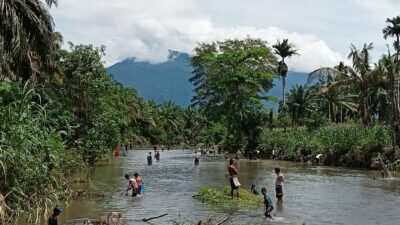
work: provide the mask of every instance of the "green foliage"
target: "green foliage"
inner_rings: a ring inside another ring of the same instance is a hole
[[[57,131],[51,127],[47,126],[47,121],[46,106],[40,102],[40,96],[30,84],[21,85],[3,82],[0,82],[0,89],[0,163],[1,167],[0,172],[0,193],[9,193],[6,201],[10,208],[17,209],[15,216],[24,211],[36,210],[45,207],[50,202],[61,200],[58,194],[63,192],[63,174],[67,174],[74,168],[79,165],[73,153],[66,150],[64,142],[61,136],[62,132]]]
[[[260,141],[259,150],[269,158],[274,150],[278,159],[299,161],[302,160],[313,160],[317,154],[322,153],[325,157],[325,165],[362,167],[369,168],[374,157],[379,153],[384,152],[385,147],[390,145],[391,141],[391,133],[388,127],[380,125],[376,125],[370,128],[366,128],[359,126],[347,126],[327,127],[309,131],[303,129],[299,129],[286,132],[281,132],[277,131],[271,132],[264,132]]]
[[[59,48],[62,41],[61,35],[55,32],[53,20],[46,5],[40,0],[0,0],[0,16],[1,20],[0,25],[0,77],[6,78],[14,81],[39,80],[43,79],[46,71],[55,76],[58,71],[55,65],[55,51]],[[49,8],[57,0],[47,0]]]
[[[240,196],[239,200],[231,198],[230,191],[231,191],[230,186],[226,186],[221,190],[214,188],[208,187],[200,188],[197,193],[197,197],[196,198],[203,202],[207,203],[213,206],[220,206],[228,208],[252,208],[264,205],[263,204],[263,199],[255,195],[249,191],[244,189],[239,189]]]
[[[324,126],[327,122],[327,120],[325,116],[319,113],[316,113],[314,112],[310,114],[310,116],[304,119],[304,125],[306,126],[307,130],[311,131],[316,130],[319,128]]]
[[[195,48],[195,54],[191,60],[193,68],[194,66],[193,76],[190,80],[195,86],[196,95],[193,99],[193,104],[199,106],[210,121],[222,123],[228,131],[225,140],[225,145],[228,149],[233,151],[236,149],[252,145],[250,138],[251,132],[263,123],[254,123],[259,120],[259,114],[262,110],[262,101],[268,98],[263,94],[272,87],[273,72],[275,68],[276,60],[271,50],[263,40],[247,38],[243,40],[227,40],[223,42],[204,43]]]

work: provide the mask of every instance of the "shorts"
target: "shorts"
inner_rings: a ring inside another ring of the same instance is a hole
[[[143,185],[138,185],[137,194],[141,194],[142,186]]]
[[[132,197],[136,197],[138,194],[134,192],[132,193]]]
[[[273,206],[269,205],[266,210],[265,215],[267,217],[271,218],[271,213],[273,209]]]
[[[236,186],[233,180],[233,177],[230,177],[230,182],[231,188],[232,190],[236,190],[240,187],[238,186]]]
[[[278,198],[282,198],[283,196],[283,189],[282,185],[276,185],[275,189],[276,191],[276,197]]]

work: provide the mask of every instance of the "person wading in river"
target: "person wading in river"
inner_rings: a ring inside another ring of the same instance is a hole
[[[138,186],[136,180],[131,176],[127,174],[125,174],[125,179],[128,180],[128,189],[127,187],[126,192],[127,194],[129,190],[132,190],[132,195],[133,197],[137,196],[138,192]]]
[[[138,176],[140,175],[136,172],[134,175],[135,179],[136,179],[137,189],[137,193],[140,194],[142,193],[142,187],[143,181],[141,177],[142,176]]]
[[[200,164],[199,163],[200,156],[197,152],[196,150],[194,155],[195,159],[194,163],[196,166]]]
[[[155,155],[155,158],[157,162],[160,160],[160,154],[158,150]]]
[[[272,219],[271,212],[273,209],[273,204],[271,199],[267,194],[267,190],[264,186],[261,190],[261,192],[264,197],[265,212],[265,216],[270,219]]]
[[[279,171],[281,171],[279,167],[275,168],[275,172],[277,176],[276,179],[275,183],[276,197],[278,200],[278,202],[282,202],[283,194],[283,187],[284,179],[283,174]]]
[[[150,151],[149,154],[147,156],[147,163],[148,165],[152,165],[152,156]]]
[[[60,214],[62,212],[62,208],[61,208],[57,206],[53,209],[53,214],[49,217],[48,221],[48,225],[58,225],[58,221],[57,218]]]
[[[238,173],[238,171],[233,164],[234,164],[234,160],[232,159],[230,159],[230,166],[228,168],[228,172],[230,177],[231,193],[232,200],[234,197],[234,191],[236,191],[236,194],[238,200],[239,198],[239,190],[240,184],[237,177]]]

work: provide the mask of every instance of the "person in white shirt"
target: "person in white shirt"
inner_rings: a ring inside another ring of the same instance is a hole
[[[279,167],[278,167],[274,169],[277,176],[276,179],[275,183],[276,197],[278,200],[278,202],[282,202],[283,194],[283,187],[284,179],[283,174],[279,171],[281,171]]]

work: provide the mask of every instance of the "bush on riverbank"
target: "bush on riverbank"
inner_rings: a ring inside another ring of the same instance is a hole
[[[230,191],[231,190],[229,186],[225,186],[222,190],[216,188],[208,187],[203,187],[198,190],[196,198],[205,203],[216,206],[220,206],[230,208],[249,208],[261,206],[264,204],[262,198],[258,197],[247,190],[243,189],[239,189],[240,197],[238,201],[235,196],[234,200],[231,198]]]
[[[79,165],[78,158],[74,153],[67,151],[64,142],[61,137],[62,133],[52,129],[49,125],[46,107],[40,104],[39,95],[27,85],[22,86],[1,82],[0,85],[0,122],[1,126],[0,133],[0,194],[4,195],[3,207],[0,207],[1,214],[0,223],[10,217],[14,217],[23,212],[37,212],[48,207],[52,207],[64,197],[64,175],[69,173],[71,169]],[[33,218],[40,218],[36,214]]]
[[[391,143],[391,134],[388,127],[381,125],[377,125],[367,128],[356,125],[350,126],[344,126],[326,127],[310,131],[301,129],[284,132],[282,131],[268,131],[264,132],[260,140],[260,144],[259,149],[265,157],[271,157],[274,150],[276,159],[296,161],[306,161],[313,160],[317,154],[324,154],[324,165],[359,167],[370,168],[372,163],[379,153],[383,154],[384,158],[389,159],[393,159],[394,155],[393,151],[388,150]]]

